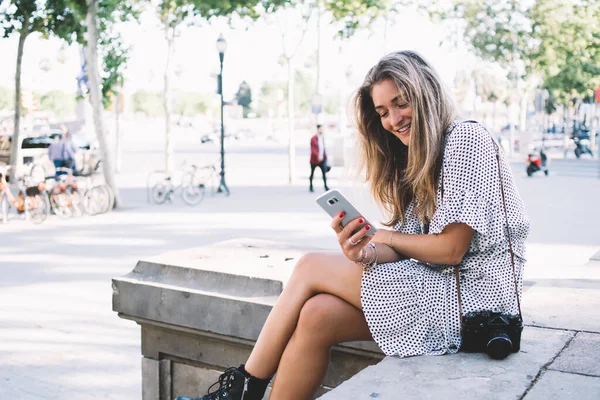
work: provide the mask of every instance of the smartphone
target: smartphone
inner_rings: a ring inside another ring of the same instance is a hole
[[[372,236],[376,231],[375,226],[367,220],[364,214],[360,213],[344,195],[338,189],[331,189],[317,198],[316,201],[331,217],[338,215],[343,211],[346,213],[341,224],[344,226],[351,221],[362,216],[365,221],[360,227],[361,228],[368,224],[372,227],[364,236]]]

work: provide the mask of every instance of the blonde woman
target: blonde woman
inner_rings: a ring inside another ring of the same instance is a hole
[[[269,399],[311,399],[326,373],[331,346],[342,342],[374,340],[386,355],[405,356],[450,354],[458,351],[461,345],[460,325],[454,265],[461,264],[462,312],[494,309],[516,314],[515,292],[500,189],[502,179],[518,287],[520,291],[529,223],[508,166],[503,158],[496,158],[496,147],[489,135],[480,124],[455,122],[456,114],[451,96],[430,64],[414,51],[400,51],[385,56],[370,70],[355,97],[355,114],[363,157],[362,164],[375,199],[389,213],[390,219],[384,223],[389,229],[380,229],[371,238],[364,235],[372,228],[367,225],[356,231],[364,222],[361,217],[341,228],[343,214],[333,218],[331,226],[338,238],[342,253],[309,253],[299,260],[289,281],[268,318],[246,364],[226,370],[219,380],[220,388],[201,399],[261,399],[272,376],[277,372]]]

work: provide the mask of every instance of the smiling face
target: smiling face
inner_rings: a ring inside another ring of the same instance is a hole
[[[371,95],[375,109],[381,120],[382,126],[388,131],[398,138],[404,145],[408,146],[410,139],[413,110],[410,104],[401,94],[395,84],[391,79],[386,79],[373,84],[371,91]]]

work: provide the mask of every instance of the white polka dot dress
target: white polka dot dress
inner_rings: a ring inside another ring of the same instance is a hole
[[[439,234],[447,224],[464,222],[476,231],[460,266],[460,282],[463,313],[474,311],[493,310],[514,314],[518,313],[507,237],[505,233],[506,219],[503,208],[496,155],[497,151],[490,134],[480,124],[473,122],[456,122],[448,129],[442,174],[438,182],[437,207],[429,226],[429,234]],[[372,336],[386,355],[408,356],[456,353],[461,345],[459,312],[454,267],[447,265],[433,265],[411,260],[380,264],[363,273],[361,289],[362,305]],[[521,290],[523,268],[525,261],[525,242],[529,229],[529,221],[522,201],[515,186],[510,168],[501,154],[500,164],[512,244],[514,252],[519,294]],[[416,215],[412,203],[407,207],[405,222],[397,224],[394,229],[406,234],[423,234],[425,228]],[[441,182],[444,186],[442,199]]]

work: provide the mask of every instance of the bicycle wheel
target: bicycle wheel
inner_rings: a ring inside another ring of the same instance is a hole
[[[152,189],[152,197],[153,201],[157,204],[163,204],[166,200],[167,199],[169,190],[165,184],[161,183],[157,183]]]
[[[42,194],[37,194],[34,196],[26,196],[24,207],[25,207],[25,218],[29,221],[38,224],[42,223],[46,218],[48,214],[48,210],[47,197]]]
[[[111,211],[114,207],[114,203],[115,199],[111,187],[107,184],[103,184],[103,185],[95,187],[95,197],[98,203],[98,213],[105,213]]]
[[[106,183],[103,187],[108,196],[108,204],[104,212],[109,212],[113,210],[115,206],[115,201],[116,201],[115,197],[114,192],[111,186],[107,184]]]
[[[72,215],[76,217],[80,217],[83,215],[82,206],[82,201],[81,196],[78,190],[74,190],[69,194],[71,205]]]
[[[200,203],[203,199],[206,191],[205,186],[202,182],[198,184],[190,184],[183,187],[181,193],[183,201],[188,205],[194,206]]]
[[[103,194],[104,192],[100,190],[96,187],[91,188],[86,190],[82,197],[82,206],[85,213],[91,216],[95,215],[100,213],[102,208],[99,197],[98,193]]]
[[[64,219],[69,219],[72,215],[72,210],[70,206],[70,202],[68,197],[66,193],[57,193],[59,194],[54,194],[50,196],[50,203],[51,207],[55,214]]]

